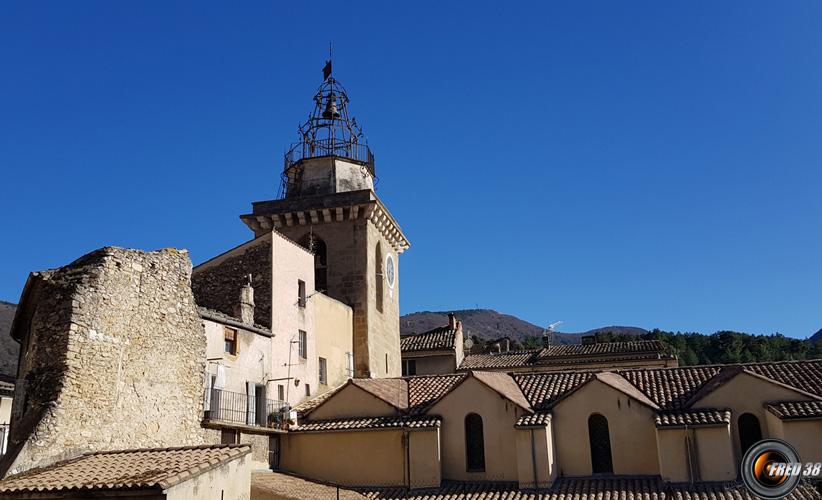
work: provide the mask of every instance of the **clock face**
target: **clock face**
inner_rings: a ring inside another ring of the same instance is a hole
[[[394,260],[393,255],[389,253],[386,258],[386,279],[389,287],[393,288],[395,284],[395,264]]]

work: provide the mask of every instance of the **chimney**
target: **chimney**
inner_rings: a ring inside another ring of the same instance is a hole
[[[248,274],[248,281],[241,289],[239,303],[235,311],[235,316],[239,318],[244,324],[254,325],[254,310],[255,306],[254,301],[254,288],[251,286],[252,276]]]
[[[502,352],[509,352],[510,348],[510,340],[511,339],[506,338],[502,339],[501,344]]]
[[[542,344],[544,348],[547,348],[551,346],[551,332],[547,331],[543,333],[542,340]]]
[[[457,324],[458,322],[454,313],[449,313],[448,318],[449,316],[449,328],[453,330],[457,328]]]
[[[501,353],[501,346],[499,342],[496,343],[492,345],[492,353],[496,353],[497,354]]]
[[[461,321],[457,320],[456,323],[454,339],[455,355],[455,361],[456,363],[455,370],[459,368],[464,358],[464,339],[462,325]]]

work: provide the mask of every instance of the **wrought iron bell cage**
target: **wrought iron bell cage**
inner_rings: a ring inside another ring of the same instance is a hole
[[[306,159],[324,157],[338,157],[359,164],[376,180],[373,155],[361,128],[353,117],[349,116],[348,107],[349,99],[346,91],[342,85],[332,77],[328,77],[320,86],[313,98],[315,107],[306,121],[298,127],[299,141],[293,143],[284,158],[284,167],[280,192],[281,199],[299,195],[302,167],[301,162]]]

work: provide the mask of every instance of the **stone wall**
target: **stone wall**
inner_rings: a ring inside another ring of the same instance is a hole
[[[271,328],[271,264],[272,258],[271,235],[267,234],[248,242],[198,266],[194,270],[192,285],[194,296],[198,305],[236,317],[235,310],[239,302],[240,290],[247,282],[247,275],[251,275],[254,289],[255,309],[254,318],[256,324]]]
[[[62,268],[32,274],[27,282],[11,334],[22,341],[22,352],[15,395],[8,454],[0,461],[0,474],[15,473],[90,451],[202,444],[201,416],[206,339],[190,287],[191,263],[186,251],[168,249],[152,252],[106,247],[91,253]]]
[[[9,333],[16,309],[16,305],[2,301],[0,301],[0,375],[5,375],[16,379],[19,345],[10,337]]]

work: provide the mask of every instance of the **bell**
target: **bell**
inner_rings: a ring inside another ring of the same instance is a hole
[[[332,93],[327,101],[326,107],[322,115],[323,118],[330,119],[340,118],[341,115],[337,109],[336,102],[336,96]]]

